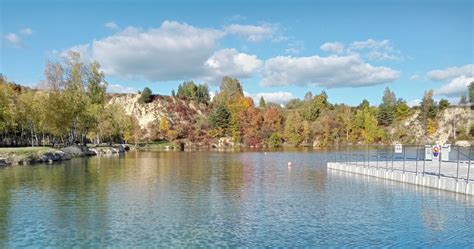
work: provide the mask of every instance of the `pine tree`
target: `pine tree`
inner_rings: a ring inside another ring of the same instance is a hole
[[[394,93],[387,87],[386,86],[382,100],[382,102],[379,106],[378,122],[380,125],[387,126],[391,125],[393,121],[395,116],[396,98]]]
[[[266,108],[266,104],[264,99],[262,95],[259,102],[259,107],[262,108]]]
[[[222,104],[218,106],[217,106],[210,115],[209,118],[209,123],[211,128],[220,128],[224,129],[224,130],[228,128],[230,120],[230,113],[226,107],[226,106]]]
[[[144,103],[150,103],[152,100],[152,92],[150,88],[146,87],[145,87],[141,94],[140,101]]]
[[[449,101],[446,99],[441,99],[439,102],[439,111],[442,111],[448,108],[450,105]]]

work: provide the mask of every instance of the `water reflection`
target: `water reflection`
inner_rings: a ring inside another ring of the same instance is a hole
[[[337,246],[403,245],[420,246],[465,246],[473,242],[469,230],[473,229],[473,200],[447,195],[408,185],[326,172],[325,163],[327,153],[313,150],[300,151],[296,150],[262,152],[257,150],[242,152],[229,151],[165,152],[130,152],[121,157],[98,157],[79,159],[52,165],[22,166],[0,169],[0,247],[18,247],[22,246],[53,247],[81,246],[85,247],[130,246],[147,247],[155,245],[180,247],[199,246]],[[287,166],[288,160],[294,163],[290,171]]]

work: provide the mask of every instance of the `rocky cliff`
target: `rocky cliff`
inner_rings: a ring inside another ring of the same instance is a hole
[[[116,94],[111,96],[108,104],[117,104],[123,107],[126,114],[134,117],[137,119],[140,126],[145,132],[144,137],[148,137],[159,127],[159,123],[162,118],[166,118],[171,124],[171,129],[180,129],[193,127],[198,120],[207,118],[208,106],[204,104],[191,101],[186,101],[171,97],[155,95],[150,103],[143,103],[139,101],[140,95],[138,94]]]
[[[464,107],[450,107],[438,113],[436,131],[432,136],[426,137],[424,128],[418,119],[420,112],[419,110],[415,112],[403,122],[403,128],[407,131],[408,135],[413,137],[416,142],[434,142],[441,144],[457,141],[463,144],[462,140],[466,139],[470,128],[473,123],[473,112],[468,108]]]

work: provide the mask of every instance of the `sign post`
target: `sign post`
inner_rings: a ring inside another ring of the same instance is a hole
[[[429,145],[425,145],[425,160],[432,160],[432,155],[431,151],[432,149],[431,147],[433,146]]]
[[[437,161],[439,160],[439,156],[441,151],[441,147],[438,145],[434,145],[432,148],[431,153],[432,151],[432,159],[433,161]]]
[[[451,145],[449,144],[444,144],[441,148],[441,160],[444,161],[449,161],[449,153],[451,150]]]
[[[403,148],[402,144],[397,143],[396,145],[395,143],[394,150],[395,150],[394,153],[403,153]]]

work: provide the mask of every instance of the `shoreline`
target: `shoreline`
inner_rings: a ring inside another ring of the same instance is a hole
[[[124,145],[97,147],[92,147],[73,145],[59,149],[48,147],[12,147],[0,148],[0,167],[5,167],[19,165],[26,165],[42,163],[50,163],[71,160],[72,158],[83,157],[112,154],[121,154],[130,148]]]

